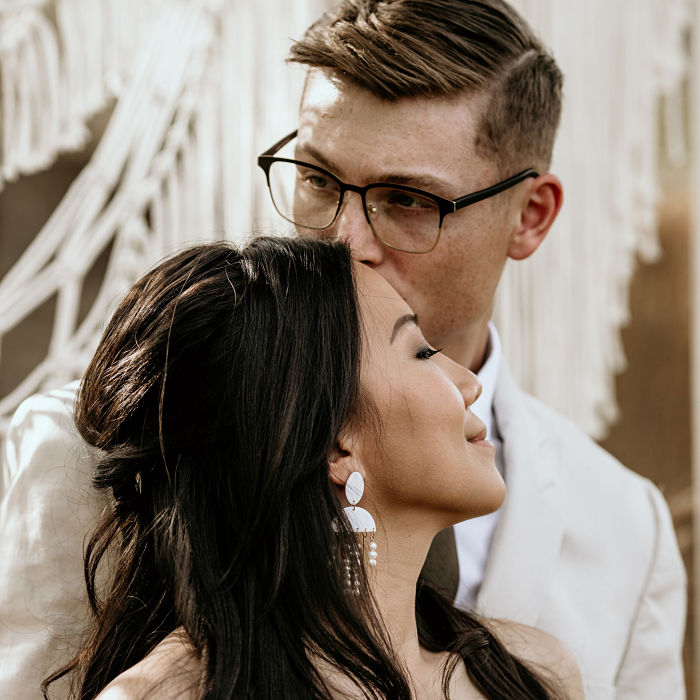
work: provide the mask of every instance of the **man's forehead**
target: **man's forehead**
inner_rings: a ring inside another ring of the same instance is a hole
[[[475,171],[488,167],[475,154],[473,120],[464,101],[453,98],[402,98],[392,102],[375,96],[363,88],[329,71],[313,69],[309,74],[302,104],[294,157],[320,165],[349,182],[360,185],[372,182],[390,182],[412,186],[450,198],[461,195],[461,187],[471,186],[467,178]]]
[[[314,135],[313,140],[317,142],[322,134],[330,138],[351,135],[353,139],[357,139],[368,133],[370,114],[380,118],[384,111],[381,100],[368,91],[358,86],[353,82],[330,70],[310,69],[306,82],[300,106],[299,141],[310,140],[306,132],[312,131]]]
[[[301,103],[302,108],[307,104],[321,105],[325,103],[329,104],[338,100],[341,96],[350,86],[348,81],[344,79],[337,73],[328,69],[310,68],[307,72],[303,90]]]
[[[380,145],[383,141],[390,147],[395,147],[397,157],[411,149],[424,148],[439,157],[440,153],[466,155],[472,150],[483,110],[483,99],[479,96],[468,95],[402,97],[395,100],[388,100],[377,96],[350,79],[328,69],[311,68],[308,73],[300,108],[299,141],[317,144],[325,138],[332,140],[349,137],[357,147]]]
[[[470,106],[473,101],[481,103],[468,94],[445,96],[406,96],[391,100],[376,95],[365,87],[341,73],[327,69],[311,68],[308,73],[301,102],[301,112],[328,110],[335,113],[339,109],[354,112],[360,122],[363,113],[371,113],[373,119],[377,116],[418,122],[433,118],[440,118],[447,114],[451,116],[458,115],[466,125],[473,121],[472,114],[476,110]]]

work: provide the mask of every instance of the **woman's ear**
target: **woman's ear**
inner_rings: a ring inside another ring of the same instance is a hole
[[[352,472],[360,472],[364,479],[366,475],[365,470],[358,456],[357,450],[353,449],[349,441],[344,438],[339,438],[329,454],[328,458],[329,470],[329,476],[332,482],[337,486],[342,488]]]

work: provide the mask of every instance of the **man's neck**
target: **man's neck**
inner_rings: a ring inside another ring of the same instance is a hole
[[[476,373],[480,370],[487,357],[489,338],[488,318],[462,327],[457,331],[447,335],[441,344],[443,352],[452,360]]]

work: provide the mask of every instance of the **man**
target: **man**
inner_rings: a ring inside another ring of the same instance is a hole
[[[524,21],[505,2],[450,0],[348,0],[319,20],[292,48],[291,60],[309,66],[296,140],[286,139],[261,157],[276,208],[305,235],[335,236],[348,241],[356,258],[380,272],[413,307],[426,338],[456,361],[478,372],[484,387],[479,410],[495,444],[508,489],[505,507],[495,516],[460,525],[436,540],[423,573],[464,607],[537,626],[563,640],[578,658],[590,698],[683,698],[681,651],[685,608],[685,577],[667,507],[657,489],[606,454],[570,423],[517,389],[507,369],[496,331],[488,328],[497,285],[507,258],[524,260],[540,246],[562,205],[562,185],[548,170],[560,112],[562,79],[558,68]],[[299,164],[273,160],[288,142]],[[285,193],[285,182],[293,182],[296,169],[296,191]]]
[[[547,172],[560,111],[561,75],[530,29],[503,1],[348,2],[321,19],[292,50],[292,59],[310,66],[296,139],[285,139],[261,158],[278,211],[297,224],[302,235],[337,236],[348,241],[357,258],[383,274],[415,310],[427,338],[454,359],[480,373],[482,415],[496,444],[509,493],[498,517],[455,528],[438,539],[424,572],[437,585],[454,596],[459,606],[537,626],[561,638],[578,658],[590,698],[683,698],[680,652],[685,608],[685,579],[667,509],[658,491],[650,483],[628,471],[579,432],[575,427],[516,388],[502,357],[496,330],[489,327],[493,297],[507,258],[528,258],[544,239],[562,204],[562,187],[555,176]],[[47,550],[34,556],[63,572],[80,560],[81,537],[61,537],[58,547],[45,544],[56,538],[56,516],[30,531],[15,529],[8,543],[6,523],[19,521],[38,478],[46,479],[48,466],[78,462],[67,454],[78,449],[70,432],[70,392],[31,399],[17,412],[7,441],[10,448],[9,491],[0,511],[0,561],[11,562],[0,571],[0,591],[19,596],[29,582],[22,554],[43,546]],[[66,602],[69,574],[55,600],[42,600],[33,620],[12,620],[13,638],[0,610],[0,692],[8,676],[4,652],[25,631],[27,648],[18,662],[28,675],[45,671],[47,650],[53,642],[47,631],[41,647],[31,640],[45,628],[54,610],[76,614],[80,600],[71,588],[73,597]],[[291,158],[307,165],[286,164],[275,159],[292,148]],[[69,496],[53,491],[47,507],[69,500]],[[295,192],[285,177],[298,181]]]

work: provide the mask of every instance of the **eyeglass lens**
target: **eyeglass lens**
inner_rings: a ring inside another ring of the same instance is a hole
[[[412,192],[389,186],[375,186],[366,191],[365,206],[368,218],[375,233],[380,240],[391,247],[411,252],[425,252],[432,248],[439,234],[440,214],[437,204],[432,200]],[[269,169],[269,185],[274,204],[279,214],[300,228],[321,230],[330,227],[338,212],[340,201],[340,186],[333,178],[314,168],[293,163],[275,161]]]

